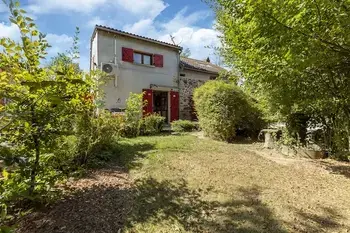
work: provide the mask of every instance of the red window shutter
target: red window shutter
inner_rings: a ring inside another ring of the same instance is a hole
[[[156,54],[155,53],[153,57],[154,59],[154,65],[157,67],[163,67],[163,55]]]
[[[122,61],[128,62],[132,62],[134,61],[133,56],[133,49],[128,48],[124,48],[123,46],[122,51]]]
[[[143,89],[143,94],[144,92],[143,98],[143,102],[146,103],[143,109],[143,116],[145,116],[149,114],[152,114],[153,112],[153,91],[150,89]]]
[[[171,108],[171,114],[170,121],[172,122],[178,120],[179,120],[179,93],[174,91],[170,91]]]

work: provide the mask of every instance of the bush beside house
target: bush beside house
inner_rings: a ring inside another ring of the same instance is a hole
[[[200,127],[204,131],[205,135],[215,139],[231,142],[235,139],[237,130],[244,130],[247,132],[247,136],[252,135],[256,132],[263,126],[263,122],[259,112],[254,106],[253,102],[239,87],[234,84],[221,81],[210,81],[195,90],[194,97],[195,106],[198,116]]]
[[[163,129],[165,121],[165,117],[163,117],[158,114],[151,114],[144,117],[141,124],[141,134],[144,135],[153,135],[161,133],[161,132]]]

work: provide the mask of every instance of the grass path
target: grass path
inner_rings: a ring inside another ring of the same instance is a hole
[[[32,214],[23,220],[19,232],[127,232],[131,233],[142,232],[217,232],[221,233],[236,232],[247,233],[274,232],[278,233],[291,232],[350,232],[350,165],[328,160],[321,161],[284,158],[277,154],[272,154],[254,145],[227,144],[206,139],[199,139],[193,136],[161,136],[122,140],[119,145],[120,150],[118,163],[113,163],[107,168],[92,172],[88,177],[71,183],[75,192],[49,209]]]

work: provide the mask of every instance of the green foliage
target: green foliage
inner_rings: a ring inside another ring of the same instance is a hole
[[[91,115],[82,115],[78,121],[76,133],[77,143],[77,155],[75,159],[78,164],[82,165],[95,162],[100,159],[104,160],[108,159],[104,153],[112,147],[115,142],[116,137],[120,136],[122,128],[122,126],[119,118],[113,116],[110,112],[102,111],[95,117],[92,112]]]
[[[143,103],[143,93],[139,94],[134,93],[130,93],[130,95],[126,102],[125,118],[124,135],[127,137],[135,137],[139,135],[142,122],[142,120],[143,108],[145,103]]]
[[[262,129],[263,129],[267,126],[267,122],[264,118],[263,114],[258,105],[259,105],[258,102],[250,97],[251,96],[246,95],[247,104],[245,107],[245,112],[243,116],[239,121],[237,125],[237,129],[236,133],[240,136],[245,138],[249,138],[254,140],[258,139],[258,136]]]
[[[194,98],[195,106],[198,116],[200,125],[206,135],[216,139],[222,140],[230,142],[233,141],[236,135],[236,131],[239,127],[250,129],[254,131],[254,127],[260,126],[260,120],[258,112],[253,106],[248,96],[234,84],[221,81],[211,81],[194,90]]]
[[[177,120],[179,121],[174,121],[171,123],[171,127],[172,131],[177,132],[191,132],[197,130],[198,130],[198,124],[199,123],[186,120]]]
[[[96,107],[95,103],[100,99],[101,94],[97,91],[102,82],[98,73],[85,74],[77,69],[76,65],[64,55],[59,55],[49,67],[43,67],[40,62],[47,56],[46,50],[49,46],[44,34],[40,33],[32,19],[26,16],[26,12],[20,8],[18,3],[10,1],[5,1],[10,11],[10,21],[18,26],[21,36],[21,41],[17,42],[9,38],[0,38],[0,47],[3,51],[0,55],[0,97],[8,100],[6,106],[0,106],[0,160],[5,162],[4,176],[0,181],[0,202],[2,209],[6,209],[8,213],[15,213],[17,207],[28,207],[30,202],[47,202],[55,198],[57,191],[54,187],[71,165],[75,153],[82,150],[81,134],[74,140],[67,142],[77,133],[81,133],[79,126],[81,117],[90,117]],[[91,140],[102,146],[110,142],[106,137],[111,136],[110,129],[104,124],[110,124],[109,120],[92,118],[90,134],[96,133],[97,139]],[[76,36],[72,52],[77,51],[78,38]],[[91,144],[86,145],[89,149]],[[76,140],[77,145],[73,145]]]
[[[165,121],[165,117],[163,117],[158,114],[149,114],[142,119],[142,124],[141,128],[142,134],[147,135],[153,135],[161,133],[162,130],[164,126]]]
[[[263,1],[227,0],[209,0],[217,14],[217,27],[222,33],[223,47],[221,51],[226,63],[238,70],[244,78],[244,87],[252,93],[258,99],[262,109],[268,114],[270,119],[282,121],[286,121],[292,113],[300,113],[309,116],[311,126],[322,126],[326,135],[327,148],[334,152],[349,149],[350,105],[350,78],[350,68],[349,64],[350,54],[349,1],[309,0],[267,0]]]

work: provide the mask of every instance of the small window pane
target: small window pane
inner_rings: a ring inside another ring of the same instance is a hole
[[[144,57],[144,64],[149,65],[151,65],[151,56],[147,55],[143,55]]]
[[[142,64],[142,55],[137,53],[134,53],[134,63]]]

